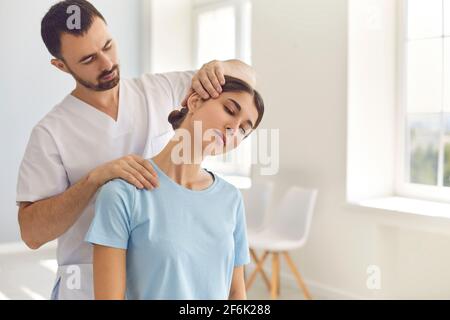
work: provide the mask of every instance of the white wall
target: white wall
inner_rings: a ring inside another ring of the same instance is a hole
[[[155,73],[179,70],[191,70],[194,66],[193,60],[192,35],[192,0],[152,0],[150,9],[151,19],[151,44],[150,48],[151,52],[151,71]]]
[[[397,298],[450,298],[450,250],[449,221],[405,214],[401,215],[379,209],[367,209],[346,205],[347,99],[347,71],[348,37],[347,33],[348,5],[347,0],[254,0],[253,5],[253,62],[258,74],[258,86],[266,102],[267,110],[262,125],[266,128],[280,128],[280,174],[274,177],[277,183],[276,200],[289,183],[318,187],[319,195],[310,237],[306,247],[293,255],[297,264],[313,290],[332,297]],[[373,264],[381,268],[381,290],[370,290],[366,287],[367,267]],[[288,275],[288,270],[283,262],[282,271]]]
[[[0,163],[0,243],[20,240],[17,218],[17,209],[15,203],[16,182],[18,170],[32,127],[56,104],[74,88],[74,82],[70,77],[60,72],[50,65],[50,56],[41,40],[40,31],[40,22],[47,9],[57,1],[41,0],[0,0],[0,38],[1,42],[0,59],[0,70],[1,74],[0,83],[0,146],[2,147]],[[122,76],[134,76],[140,73],[141,51],[139,46],[140,36],[140,12],[141,0],[98,0],[93,2],[105,17],[113,34],[119,43],[119,52],[121,56]]]
[[[347,199],[352,202],[357,202],[369,198],[393,195],[394,191],[395,166],[397,91],[397,26],[399,14],[396,0],[349,0],[348,77],[348,115],[347,184]]]

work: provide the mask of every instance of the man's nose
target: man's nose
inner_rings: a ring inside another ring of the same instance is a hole
[[[103,52],[100,56],[101,70],[104,71],[110,71],[114,65],[110,58],[105,54]]]

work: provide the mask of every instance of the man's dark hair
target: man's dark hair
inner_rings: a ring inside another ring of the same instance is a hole
[[[85,0],[64,0],[66,1],[61,1],[53,5],[45,15],[41,22],[41,36],[49,52],[56,58],[62,59],[61,50],[61,36],[63,32],[77,36],[82,36],[88,31],[92,24],[95,17],[100,17],[106,24],[106,21],[99,11],[89,2]],[[73,15],[73,11],[67,10],[70,6],[76,6],[79,8],[80,18],[80,28],[74,28],[72,29],[68,27],[68,19]]]

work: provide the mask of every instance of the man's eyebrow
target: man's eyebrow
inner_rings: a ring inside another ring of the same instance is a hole
[[[232,101],[233,103],[239,111],[241,111],[241,107],[239,103],[233,99],[229,98],[228,100]],[[253,128],[253,124],[251,120],[248,120],[245,122],[249,124],[251,128]]]
[[[103,48],[106,48],[112,41],[112,39],[108,39],[105,44]]]
[[[89,54],[82,57],[79,61],[79,63],[80,63],[85,60],[91,57],[91,56],[95,56],[95,53],[91,53],[93,54]],[[105,44],[103,48],[103,49],[105,48],[111,43],[112,39],[108,39]]]

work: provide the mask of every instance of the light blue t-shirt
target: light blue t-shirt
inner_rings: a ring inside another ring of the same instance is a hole
[[[190,190],[178,184],[170,178],[150,159],[159,177],[160,187],[151,191],[138,189],[124,180],[116,179],[105,184],[100,190],[95,203],[95,216],[86,237],[87,242],[110,247],[127,249],[126,267],[127,271],[127,299],[228,299],[234,267],[250,263],[243,199],[239,190],[214,174],[214,182],[206,189],[199,191]]]

